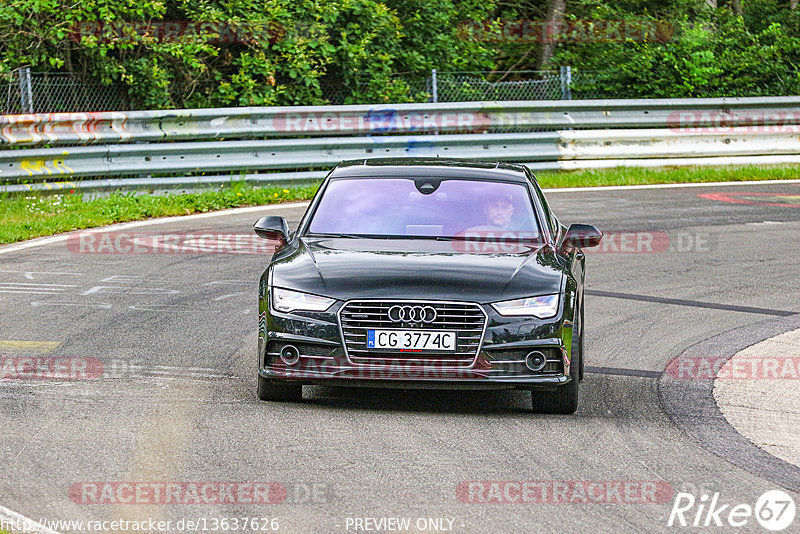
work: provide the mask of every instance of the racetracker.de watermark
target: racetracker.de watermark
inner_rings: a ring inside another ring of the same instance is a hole
[[[674,379],[683,380],[700,379],[698,380],[723,379],[800,379],[800,357],[770,356],[747,357],[739,356],[732,358],[725,357],[679,356],[670,361],[665,370],[666,375]]]
[[[672,111],[667,118],[667,125],[673,133],[747,134],[752,133],[781,134],[800,134],[800,111],[794,110],[783,110],[761,111],[755,110],[737,111]]]
[[[359,115],[351,112],[291,112],[276,114],[272,119],[272,128],[277,133],[316,133],[332,131],[345,132],[371,132],[412,131],[426,132],[442,130],[468,132],[485,130],[493,125],[487,112],[455,111],[429,111],[421,112],[407,111],[399,112],[393,109],[383,110],[380,109]],[[502,116],[503,125],[528,119],[523,114]]]
[[[72,254],[154,254],[158,255],[183,254],[189,255],[202,254],[272,254],[279,242],[264,239],[252,234],[204,233],[157,233],[114,231],[103,232],[99,231],[88,231],[72,234],[67,238],[66,247]]]
[[[599,245],[587,249],[588,253],[633,254],[647,254],[671,252],[709,252],[718,248],[715,237],[706,232],[679,232],[671,234],[661,231],[629,231],[623,230],[605,232]],[[542,246],[541,238],[536,233],[500,230],[470,229],[456,235],[452,242],[455,250],[459,252],[482,253],[504,253],[508,254],[529,252]]]
[[[210,505],[231,504],[279,504],[287,499],[287,489],[283,484],[276,482],[245,482],[203,481],[187,482],[95,481],[74,483],[68,493],[72,502],[79,504],[116,504],[163,505],[206,504]]]
[[[307,358],[300,358],[299,362],[290,366],[276,358],[269,366],[271,373],[288,378],[329,379],[339,379],[356,380],[360,379],[387,380],[429,380],[458,378],[465,379],[483,379],[492,368],[490,364],[480,356],[473,367],[457,367],[450,363],[414,357],[415,352],[420,354],[423,350],[405,349],[398,349],[398,352],[407,353],[407,357],[388,358],[379,364],[352,366],[344,356],[335,356],[327,359]]]
[[[74,23],[69,33],[69,39],[79,43],[88,40],[103,43],[129,43],[145,41],[154,42],[181,42],[197,40],[212,44],[246,44],[262,42],[274,43],[285,36],[286,28],[274,21],[227,21],[223,22],[174,20],[170,21],[139,21],[107,20],[105,21],[82,21]]]
[[[0,360],[0,380],[36,380],[40,379],[61,380],[83,380],[100,378],[104,372],[104,366],[101,360],[95,357],[40,356],[11,356],[1,355]]]
[[[575,42],[587,43],[592,42],[632,41],[641,42],[664,42],[672,39],[676,27],[668,21],[641,19],[639,20],[569,20],[561,21],[539,20],[508,20],[466,21],[458,25],[458,37],[463,40],[487,42],[531,42],[542,43]]]
[[[464,481],[457,486],[456,495],[461,502],[472,504],[627,504],[657,504],[670,502],[674,494],[673,486],[663,481],[609,480],[535,481],[501,481]]]

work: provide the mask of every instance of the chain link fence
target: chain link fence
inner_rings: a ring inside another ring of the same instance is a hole
[[[440,102],[479,101],[547,100],[556,99],[570,99],[568,80],[562,73],[551,71],[522,71],[500,76],[482,72],[433,73],[431,83],[433,91],[432,100]],[[497,79],[492,82],[492,77]]]
[[[594,73],[573,71],[568,67],[563,67],[558,71],[462,72],[438,72],[434,70],[425,77],[414,77],[408,74],[395,74],[391,80],[399,89],[391,102],[370,100],[369,80],[361,80],[348,84],[332,78],[321,79],[322,98],[329,104],[379,104],[409,102],[446,102],[580,99],[608,97],[602,91],[602,84]],[[127,86],[121,83],[109,85],[86,81],[80,74],[64,73],[39,73],[23,68],[7,74],[0,74],[0,114],[72,112],[125,111],[143,108],[129,96]]]
[[[401,81],[408,87],[400,101],[405,102],[454,102],[477,101],[552,100],[588,98],[607,98],[593,73],[583,71],[577,72],[568,67],[563,67],[558,71],[524,71],[494,72],[486,71],[440,72],[433,70],[426,77],[412,77],[407,74],[397,74],[391,79]],[[369,80],[361,80],[348,86],[333,80],[322,80],[322,97],[332,104],[356,103],[361,104],[376,104],[367,97]]]
[[[132,107],[126,88],[122,84],[108,85],[97,83],[86,83],[80,75],[68,73],[32,73],[27,67],[8,74],[0,75],[0,111],[4,114],[111,111],[130,111]]]

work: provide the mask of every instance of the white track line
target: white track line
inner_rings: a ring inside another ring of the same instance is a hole
[[[5,529],[18,534],[59,534],[57,531],[53,530],[7,508],[0,506],[0,523]]]
[[[800,184],[800,179],[794,179],[790,180],[733,181],[723,182],[693,183],[659,184],[628,185],[620,186],[600,186],[565,188],[555,188],[543,189],[548,193],[572,192],[587,191],[611,191],[628,190],[651,189],[680,188],[707,187],[720,187],[746,185],[775,184]]]
[[[66,241],[70,235],[79,232],[104,232],[109,229],[120,230],[173,222],[188,221],[230,215],[269,211],[279,209],[305,206],[308,202],[284,203],[231,209],[199,214],[151,219],[80,230],[61,234],[55,236],[38,238],[15,244],[0,246],[0,255],[29,248],[47,245]]]

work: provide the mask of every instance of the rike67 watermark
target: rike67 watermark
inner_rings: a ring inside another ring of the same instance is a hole
[[[781,490],[770,490],[761,495],[756,501],[754,507],[747,503],[736,503],[724,502],[719,492],[709,495],[705,493],[698,498],[693,494],[683,492],[677,493],[668,521],[668,526],[689,527],[743,527],[751,523],[753,517],[761,527],[770,531],[781,531],[787,529],[794,521],[796,513],[796,504],[790,495]]]

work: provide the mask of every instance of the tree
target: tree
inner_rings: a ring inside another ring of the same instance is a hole
[[[557,34],[559,25],[563,21],[566,10],[566,0],[547,0],[547,9],[546,24],[548,36]],[[539,52],[537,62],[537,70],[542,70],[549,64],[553,56],[555,48],[555,44],[552,39],[544,39],[539,48]]]

